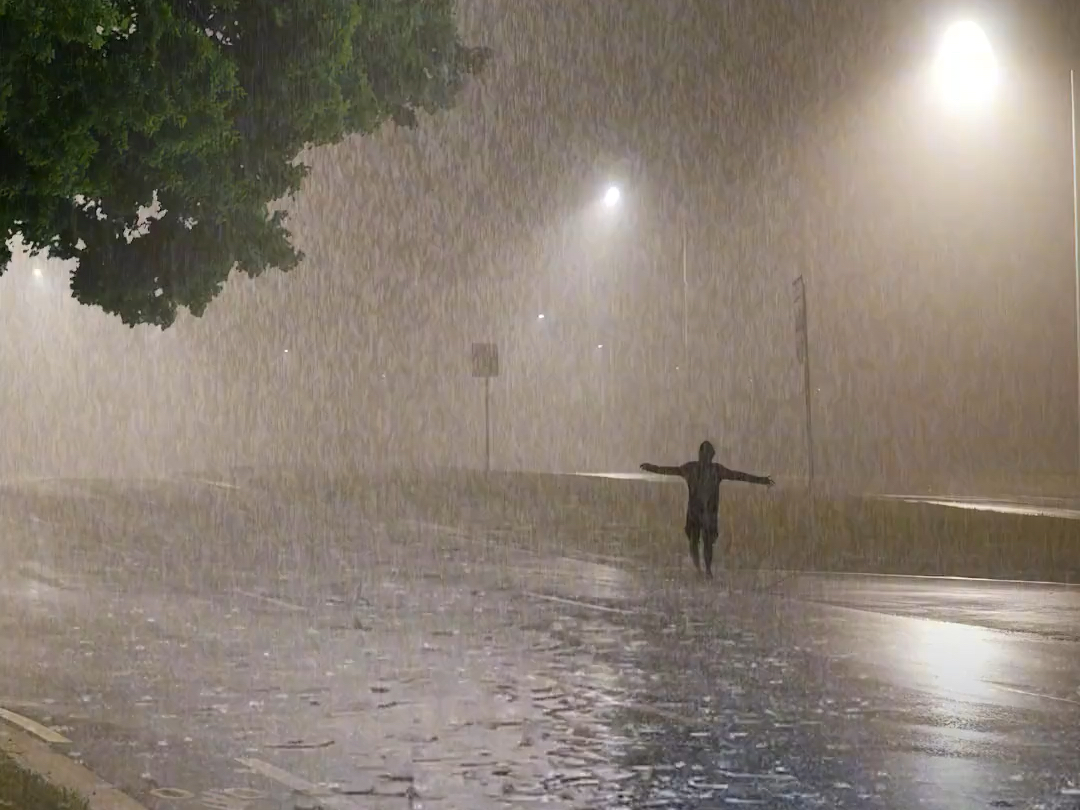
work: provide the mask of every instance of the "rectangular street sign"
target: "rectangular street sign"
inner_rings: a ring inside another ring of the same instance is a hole
[[[499,356],[497,343],[472,343],[472,376],[480,378],[493,378],[499,376]]]

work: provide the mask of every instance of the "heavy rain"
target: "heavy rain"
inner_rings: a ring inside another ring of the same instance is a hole
[[[0,0],[0,380],[0,810],[483,810],[487,808],[1080,808],[1080,233],[1076,93],[1080,7],[1070,0],[896,0],[122,0]]]

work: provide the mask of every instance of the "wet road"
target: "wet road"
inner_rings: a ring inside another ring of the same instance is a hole
[[[0,577],[0,707],[49,726],[67,741],[54,743],[153,808],[283,808],[524,807],[544,797],[552,807],[702,807],[1080,807],[1080,650],[1075,639],[1080,589],[931,579],[763,575],[702,583],[680,567],[644,573],[618,562],[572,558],[529,538],[432,524],[396,504],[371,506],[341,491],[291,498],[251,488],[192,481],[122,485],[97,483],[10,486],[1,493],[5,560]]]

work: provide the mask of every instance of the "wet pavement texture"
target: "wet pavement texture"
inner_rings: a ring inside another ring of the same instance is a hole
[[[1080,649],[1073,637],[1080,589],[948,580],[741,574],[703,582],[679,559],[670,570],[643,572],[614,559],[573,557],[539,546],[355,507],[347,497],[304,500],[191,482],[126,486],[100,483],[7,489],[3,494],[7,560],[0,570],[0,706],[49,726],[72,742],[57,746],[152,808],[466,808],[547,806],[573,808],[854,807],[912,808],[1080,808]]]

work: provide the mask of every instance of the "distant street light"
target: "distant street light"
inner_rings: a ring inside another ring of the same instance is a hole
[[[612,208],[618,205],[621,200],[621,191],[617,185],[612,184],[608,186],[603,197],[603,202],[605,207]]]
[[[965,20],[952,24],[946,29],[941,41],[934,67],[935,79],[945,101],[954,109],[967,109],[985,104],[993,97],[998,85],[1000,68],[989,39],[982,27],[974,22]]]

